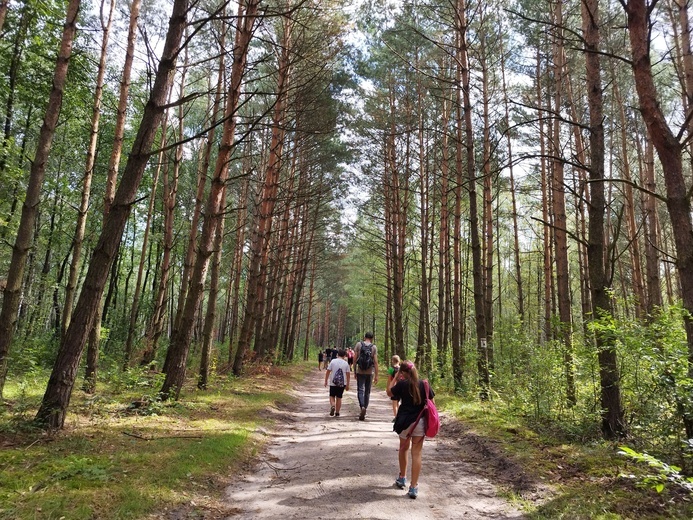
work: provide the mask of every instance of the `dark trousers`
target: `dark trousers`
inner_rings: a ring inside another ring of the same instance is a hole
[[[357,392],[360,408],[367,408],[369,403],[372,381],[372,374],[362,374],[356,373],[357,385]]]

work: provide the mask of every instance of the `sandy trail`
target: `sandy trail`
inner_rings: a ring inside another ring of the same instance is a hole
[[[423,467],[419,485],[419,497],[414,501],[393,484],[398,472],[397,459],[398,438],[392,430],[392,414],[390,401],[382,390],[374,388],[366,420],[358,421],[358,402],[355,391],[356,385],[353,376],[351,390],[345,393],[340,417],[329,417],[328,390],[323,386],[325,372],[316,370],[304,380],[298,405],[277,413],[276,431],[267,433],[273,437],[251,473],[239,476],[238,480],[226,490],[226,500],[236,512],[231,518],[256,519],[344,519],[351,518],[388,519],[520,519],[523,515],[498,496],[496,488],[486,479],[474,473],[473,466],[462,460],[457,439],[447,436],[444,417],[441,433],[434,439],[426,439],[423,449]]]

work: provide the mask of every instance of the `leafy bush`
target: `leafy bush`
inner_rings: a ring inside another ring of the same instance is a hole
[[[637,476],[633,474],[621,474],[622,477],[637,480],[640,486],[653,489],[660,493],[664,490],[666,484],[671,484],[679,487],[689,492],[693,493],[693,477],[687,477],[681,474],[681,468],[673,465],[670,465],[646,453],[640,453],[626,446],[621,446],[619,453],[637,462],[646,464],[657,472],[655,473],[642,476]]]

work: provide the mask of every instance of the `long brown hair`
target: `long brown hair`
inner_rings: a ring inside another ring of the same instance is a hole
[[[415,405],[421,404],[422,398],[420,389],[418,372],[414,364],[409,361],[404,361],[400,366],[400,371],[408,375],[409,387],[409,391]]]

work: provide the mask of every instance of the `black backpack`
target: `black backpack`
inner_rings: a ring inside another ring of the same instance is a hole
[[[373,344],[367,345],[362,342],[361,345],[358,359],[357,360],[357,366],[362,370],[368,370],[374,366],[373,355]]]

